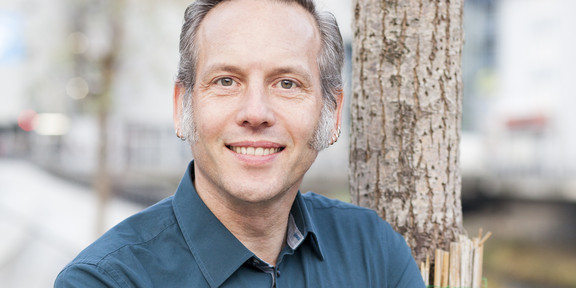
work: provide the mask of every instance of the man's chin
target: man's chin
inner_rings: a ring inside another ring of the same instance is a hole
[[[287,197],[293,198],[298,190],[298,188],[285,188],[272,185],[267,185],[260,182],[249,185],[243,185],[240,190],[238,186],[231,188],[236,188],[235,191],[230,193],[237,203],[246,206],[257,206],[273,204]]]

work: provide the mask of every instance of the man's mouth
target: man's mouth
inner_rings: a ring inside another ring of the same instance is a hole
[[[283,147],[275,148],[253,147],[230,146],[226,147],[236,153],[244,155],[259,156],[264,156],[280,152],[284,149]]]

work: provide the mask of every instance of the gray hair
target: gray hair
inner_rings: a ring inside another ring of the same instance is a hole
[[[321,113],[321,117],[310,145],[315,149],[319,151],[329,146],[331,136],[335,121],[330,112],[334,112],[337,106],[336,97],[343,92],[342,70],[344,62],[344,45],[336,19],[331,13],[317,11],[313,0],[273,0],[284,3],[295,3],[306,9],[315,19],[321,40],[321,49],[317,59],[321,77],[321,87],[324,104]],[[228,0],[196,0],[186,8],[180,39],[180,60],[176,80],[185,90],[181,123],[182,134],[191,144],[198,139],[192,114],[193,113],[191,96],[194,88],[196,73],[196,66],[198,58],[198,46],[196,39],[199,26],[207,14],[220,3]]]

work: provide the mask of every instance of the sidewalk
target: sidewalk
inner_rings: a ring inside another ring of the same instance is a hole
[[[54,279],[61,268],[86,246],[96,239],[96,195],[88,188],[67,182],[46,172],[23,160],[6,159],[0,158],[0,236],[0,286],[4,288],[34,288],[53,287]],[[107,226],[110,227],[127,217],[141,210],[142,206],[113,198],[108,208]]]

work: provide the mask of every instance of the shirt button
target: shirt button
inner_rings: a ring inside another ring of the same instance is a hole
[[[280,278],[280,270],[277,270],[276,273],[277,278]]]

